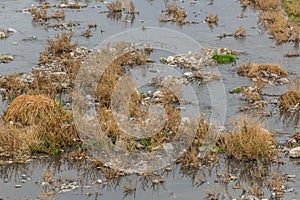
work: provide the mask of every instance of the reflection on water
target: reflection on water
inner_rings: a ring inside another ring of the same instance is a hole
[[[159,171],[152,174],[134,175],[114,174],[113,176],[106,171],[102,171],[95,163],[86,159],[78,160],[71,160],[66,156],[37,157],[24,164],[8,164],[0,165],[0,179],[1,187],[0,192],[2,198],[13,197],[20,198],[25,193],[27,198],[36,198],[41,195],[48,196],[54,195],[56,199],[79,199],[91,197],[93,199],[101,199],[101,196],[118,199],[130,199],[134,198],[139,199],[142,197],[146,199],[171,199],[183,196],[194,198],[200,195],[209,199],[215,198],[226,199],[239,198],[242,196],[254,195],[274,199],[278,199],[276,192],[271,186],[270,183],[284,174],[281,164],[267,165],[259,164],[250,162],[246,163],[241,163],[226,159],[222,156],[217,162],[213,162],[197,170],[189,168],[184,168],[179,165],[175,166],[172,171],[168,170]],[[293,188],[285,186],[285,191],[289,191]],[[278,180],[274,185],[282,183]],[[19,184],[22,188],[14,188]],[[278,186],[283,187],[284,184]]]

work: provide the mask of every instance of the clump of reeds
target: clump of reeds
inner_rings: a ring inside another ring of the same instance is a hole
[[[66,146],[76,143],[78,139],[74,126],[71,123],[72,119],[70,115],[55,101],[43,95],[20,95],[13,100],[9,105],[3,117],[4,120],[7,126],[13,126],[20,127],[29,128],[33,129],[34,137],[31,143],[30,150],[33,152],[39,152],[58,153],[59,149]],[[14,141],[17,141],[21,138],[15,138],[23,135],[17,134],[15,136],[10,138]]]
[[[271,10],[277,10],[280,5],[281,7],[281,2],[278,0],[241,0],[241,2],[243,5],[247,5],[247,6],[249,5],[253,7],[255,9],[264,10],[262,11]]]
[[[282,197],[283,193],[284,194],[286,178],[284,176],[280,176],[277,171],[272,177],[267,177],[266,181],[268,186],[272,192],[274,192],[275,195],[274,196],[278,198]]]
[[[262,124],[259,119],[252,118],[248,116],[241,116],[236,120],[232,122],[233,128],[232,132],[225,133],[222,137],[223,146],[225,149],[227,154],[239,160],[252,160],[271,161],[278,152],[276,151],[275,147],[277,143],[270,132],[262,127]]]

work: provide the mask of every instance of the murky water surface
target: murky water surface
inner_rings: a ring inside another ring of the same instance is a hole
[[[250,79],[237,75],[237,66],[247,61],[261,63],[277,62],[295,76],[300,75],[299,63],[300,58],[285,58],[282,54],[295,49],[291,44],[277,46],[265,29],[258,24],[257,13],[249,9],[244,11],[245,18],[236,18],[242,11],[239,3],[234,0],[216,0],[211,6],[208,1],[185,1],[177,4],[186,8],[188,12],[187,20],[200,22],[197,24],[191,24],[180,27],[173,23],[160,23],[159,19],[167,1],[152,0],[154,1],[136,0],[135,5],[140,14],[135,17],[134,21],[123,22],[127,14],[123,14],[120,20],[110,18],[107,13],[101,12],[107,10],[105,4],[101,2],[88,1],[88,7],[80,9],[66,9],[66,21],[72,20],[81,25],[73,27],[74,39],[81,45],[86,46],[90,49],[96,48],[101,42],[118,33],[135,28],[148,27],[161,27],[176,30],[187,35],[195,40],[204,47],[224,47],[246,52],[246,54],[240,55],[235,66],[219,64],[218,68],[222,75],[226,96],[226,110],[225,123],[227,127],[232,116],[238,114],[240,107],[245,106],[246,102],[240,101],[240,94],[228,94],[231,89],[238,86],[251,85]],[[27,164],[13,165],[0,165],[0,199],[35,199],[42,194],[46,187],[42,185],[43,179],[43,170],[53,170],[54,177],[64,182],[72,183],[71,179],[78,188],[56,194],[55,199],[120,199],[124,197],[124,185],[133,183],[138,178],[134,177],[123,178],[119,184],[98,184],[97,179],[105,182],[105,178],[98,170],[86,168],[84,162],[65,162],[63,158],[49,158],[35,159]],[[38,4],[38,1],[30,0],[19,1],[15,0],[1,0],[0,5],[0,29],[9,28],[15,29],[18,33],[11,34],[8,39],[0,40],[0,54],[14,55],[14,61],[6,64],[0,64],[0,75],[16,72],[29,72],[31,68],[38,64],[39,52],[45,49],[48,37],[53,38],[60,30],[47,29],[32,21],[30,14],[23,11],[29,8],[33,4]],[[231,189],[235,182],[221,183],[217,175],[229,172],[241,176],[243,167],[247,170],[247,165],[243,164],[231,163],[223,158],[213,166],[207,166],[195,173],[183,173],[179,168],[163,175],[167,181],[160,186],[138,181],[136,192],[125,197],[127,199],[204,199],[208,192],[214,190],[220,193],[219,199],[239,198],[243,191]],[[268,128],[275,130],[277,139],[282,143],[297,130],[297,123],[283,121],[277,113],[269,119]],[[283,199],[299,199],[300,183],[299,160],[290,160],[285,158],[288,163],[278,168],[286,173],[296,175],[296,181],[288,183],[294,190],[285,194]],[[213,112],[218,113],[218,103],[223,104],[224,100],[216,101],[214,105],[210,104],[209,92],[206,85],[194,87],[202,108],[208,115]],[[233,38],[217,39],[218,35],[234,32],[240,26],[244,26],[247,30],[247,37],[241,41]],[[203,21],[210,11],[219,14],[219,24],[211,28]],[[88,24],[97,24],[97,28],[91,32],[93,37],[87,38],[80,36],[87,28]],[[268,89],[273,93],[280,94],[285,88],[273,86]],[[215,93],[223,93],[222,88],[213,87],[214,83],[210,83]],[[264,196],[268,198],[272,195],[266,188]],[[61,2],[54,0],[47,0],[52,4]],[[5,101],[0,108],[5,109]],[[245,176],[244,183],[250,177]],[[21,188],[14,188],[20,183]],[[207,181],[200,185],[203,179]],[[161,56],[165,56],[162,51]],[[269,101],[273,97],[268,97]],[[277,169],[274,165],[272,169]]]

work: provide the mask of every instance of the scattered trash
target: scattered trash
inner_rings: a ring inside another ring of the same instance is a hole
[[[300,156],[300,147],[294,147],[296,148],[292,148],[289,152],[289,156],[292,158],[299,158]]]
[[[9,55],[1,55],[0,53],[0,63],[8,63],[14,60],[13,56]]]
[[[166,57],[168,58],[161,58],[161,62],[167,64],[171,66],[177,66],[183,68],[198,70],[207,66],[215,66],[218,62],[211,58],[213,57],[217,60],[217,56],[221,61],[231,61],[236,59],[235,56],[244,53],[225,48],[211,49],[205,48],[201,50],[203,51],[192,53],[191,51],[187,54],[182,54]]]
[[[300,53],[296,52],[287,52],[289,53],[285,53],[284,56],[285,57],[299,57],[300,55]]]

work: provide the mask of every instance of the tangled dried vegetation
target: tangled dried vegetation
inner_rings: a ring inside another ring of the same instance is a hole
[[[177,130],[180,117],[180,112],[175,108],[174,103],[178,102],[172,93],[166,89],[161,90],[162,102],[169,118],[162,132],[158,133],[153,137],[147,139],[139,140],[135,138],[131,138],[127,136],[119,129],[112,112],[111,101],[112,95],[115,89],[115,87],[119,79],[118,77],[123,76],[125,72],[124,73],[123,67],[133,67],[137,65],[145,64],[147,61],[147,57],[144,51],[135,51],[126,53],[114,61],[102,76],[101,80],[97,88],[97,100],[99,103],[98,108],[98,112],[101,128],[109,138],[113,138],[116,144],[123,146],[126,151],[135,151],[141,147],[151,149],[157,148],[164,141],[172,139]],[[146,97],[134,91],[129,102],[129,116],[135,119],[135,123],[142,125],[148,112],[143,110],[142,104],[145,103],[144,98]],[[125,48],[120,43],[116,48]],[[164,133],[170,133],[168,134],[162,134]]]
[[[279,96],[278,101],[279,99],[279,106],[281,114],[282,114],[285,116],[296,115],[296,116],[298,119],[296,120],[299,120],[299,115],[300,99],[300,88],[299,79],[295,79],[289,87],[288,91],[287,91]]]
[[[0,135],[1,139],[1,151],[10,156],[22,156],[36,152],[57,153],[59,152],[60,148],[64,148],[75,143],[79,144],[77,135],[75,129],[71,123],[72,120],[70,115],[53,100],[43,95],[20,95],[11,102],[3,116],[4,126]]]
[[[178,25],[191,24],[198,24],[198,22],[192,21],[186,21],[187,13],[185,9],[178,6],[175,0],[172,4],[168,4],[166,7],[166,9],[165,14],[161,15],[160,20],[160,22],[174,22],[178,24]]]
[[[268,130],[264,129],[259,119],[252,118],[248,116],[241,116],[233,122],[233,128],[232,132],[227,133],[221,136],[221,142],[228,155],[233,157],[239,160],[253,160],[270,161],[279,153],[276,149],[277,143],[270,132]]]
[[[48,11],[49,5],[45,3],[46,4],[43,4],[38,7],[34,7],[31,9],[31,13],[34,21],[39,23],[42,25],[46,25],[46,22],[50,20],[50,19],[54,19],[58,20],[59,19],[65,19],[65,13],[64,9],[59,9],[55,11],[51,11],[50,15],[48,15]]]
[[[300,25],[300,2],[296,0],[284,0],[284,4],[286,8],[286,10],[290,17],[292,21],[293,21],[299,25]]]
[[[300,27],[294,22],[289,18],[285,15],[284,8],[290,13],[299,13],[299,5],[298,1],[293,1],[285,4],[286,8],[280,0],[241,0],[242,5],[246,7],[249,6],[260,11],[259,16],[260,20],[264,26],[268,28],[271,34],[277,42],[279,44],[286,42],[292,42],[296,45],[298,45],[300,40]],[[290,8],[293,7],[293,9]],[[294,14],[289,14],[292,15]]]
[[[240,66],[238,70],[238,74],[242,76],[246,76],[257,82],[263,82],[268,83],[270,82],[276,84],[285,84],[289,82],[285,77],[288,76],[288,72],[279,65],[275,63],[265,64],[245,63]]]
[[[206,22],[208,23],[217,24],[219,19],[218,20],[218,15],[216,14],[215,16],[211,11],[209,14],[205,19]]]
[[[241,39],[245,38],[246,34],[246,29],[242,26],[240,26],[236,31],[231,34],[223,34],[218,36],[219,39],[222,39],[226,37],[233,37],[237,39]]]
[[[29,74],[18,74],[4,75],[1,77],[0,84],[3,95],[11,100],[14,99],[9,105],[3,117],[6,126],[2,129],[1,140],[2,151],[7,155],[17,156],[14,154],[22,155],[37,152],[57,153],[59,149],[71,145],[78,144],[78,138],[70,115],[61,106],[65,102],[58,102],[59,95],[63,92],[70,92],[71,88],[71,84],[81,64],[81,61],[87,51],[77,48],[77,43],[71,43],[72,35],[65,33],[60,34],[53,40],[49,39],[47,49],[41,53],[40,63],[38,67],[34,68]],[[13,147],[16,151],[10,151]]]
[[[39,66],[32,69],[32,71],[28,74],[23,74],[21,73],[17,74],[3,75],[0,80],[0,86],[5,97],[12,99],[21,94],[27,93],[28,94],[44,94],[53,99],[57,98],[57,95],[71,89],[72,82],[74,81],[76,74],[81,65],[82,60],[88,52],[88,51],[85,47],[79,48],[76,42],[72,44],[72,39],[73,35],[64,32],[55,36],[55,39],[48,39],[48,46],[45,51],[41,52]]]

